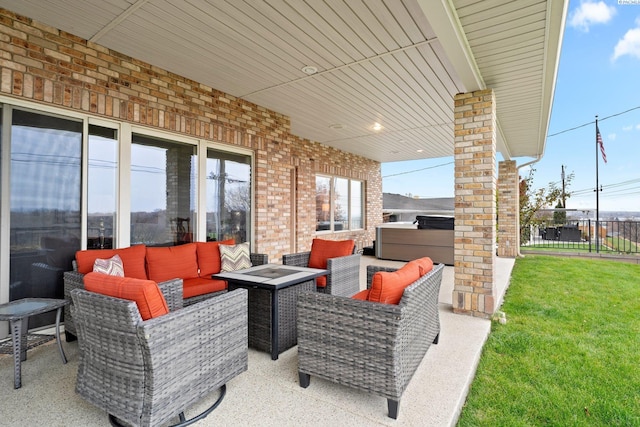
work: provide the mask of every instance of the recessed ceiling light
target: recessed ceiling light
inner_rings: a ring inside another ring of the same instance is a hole
[[[305,66],[300,69],[306,74],[311,75],[316,74],[318,70],[316,67],[312,66]]]
[[[424,152],[424,150],[422,149],[418,149],[417,152],[420,153]]]
[[[339,129],[344,129],[346,126],[343,124],[339,123],[329,124],[329,128],[338,130]]]
[[[375,122],[372,128],[375,131],[379,131],[383,129],[383,126],[379,123]]]

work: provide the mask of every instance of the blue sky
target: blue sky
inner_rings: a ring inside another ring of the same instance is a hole
[[[633,4],[618,4],[618,0],[596,1],[578,1],[570,1],[565,29],[552,113],[544,157],[534,165],[534,188],[547,187],[550,182],[560,183],[562,164],[567,174],[574,173],[574,179],[567,191],[575,193],[567,200],[567,208],[582,209],[595,209],[595,162],[596,150],[594,121],[597,114],[607,158],[606,164],[599,158],[599,183],[604,190],[600,193],[600,210],[640,211],[640,0]],[[453,197],[454,191],[453,157],[404,162],[384,163],[382,169],[384,192],[416,195],[422,197]],[[517,165],[527,163],[532,158],[518,158]],[[528,167],[519,170],[522,176],[528,174]]]

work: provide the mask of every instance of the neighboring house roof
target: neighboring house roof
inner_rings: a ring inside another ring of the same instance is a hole
[[[454,211],[454,198],[414,198],[392,193],[383,193],[383,211],[387,212],[392,211],[410,211],[408,210],[415,211]]]
[[[290,117],[291,134],[382,162],[453,156],[453,96],[460,93],[493,88],[497,107],[497,148],[505,159],[522,156],[538,157],[544,153],[568,1],[534,0],[366,0],[265,2],[251,0],[137,1],[0,0],[0,6],[195,81],[193,90],[218,90]],[[381,130],[372,129],[375,121],[383,125]],[[218,102],[226,102],[222,94]]]

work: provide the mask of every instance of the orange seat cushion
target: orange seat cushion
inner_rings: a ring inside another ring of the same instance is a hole
[[[344,240],[338,241],[319,239],[313,239],[308,265],[311,268],[327,269],[327,259],[345,256],[352,255],[355,245],[354,240]],[[317,277],[316,284],[319,287],[326,287],[326,276]]]
[[[369,295],[370,291],[368,288],[357,293],[351,297],[352,299],[363,300],[368,300]]]
[[[198,277],[198,268],[195,243],[190,243],[171,247],[147,247],[146,253],[147,269],[149,279],[160,282],[176,278],[188,279]]]
[[[417,263],[408,262],[406,265],[394,272],[376,272],[373,277],[368,299],[370,301],[391,304],[398,304],[403,294],[405,288],[420,278],[419,268]]]
[[[108,259],[117,254],[121,258],[123,265],[124,273],[126,277],[141,279],[148,279],[145,267],[146,245],[135,245],[127,248],[113,249],[82,250],[76,252],[76,259],[78,270],[81,274],[86,274],[93,271],[94,264],[96,259]]]
[[[318,287],[325,288],[327,285],[327,277],[325,276],[320,276],[316,278],[316,286]]]
[[[225,290],[227,289],[227,283],[225,280],[215,279],[210,279],[202,277],[195,278],[183,279],[183,298],[187,298]]]
[[[421,277],[429,272],[433,269],[433,264],[434,266],[432,259],[429,257],[423,257],[409,262],[417,264],[419,271]]]
[[[169,311],[166,301],[156,282],[151,280],[146,280],[127,277],[123,277],[113,276],[95,272],[89,272],[84,277],[85,290],[109,296],[128,300],[136,302],[138,309],[143,320],[157,317],[168,313]]]
[[[350,255],[352,255],[355,244],[354,240],[348,240],[336,241],[320,239],[313,239],[309,260],[308,267],[313,268],[327,269],[327,261],[329,258],[333,258]]]
[[[221,262],[219,245],[231,245],[235,244],[234,238],[223,241],[207,242],[196,242],[196,249],[198,266],[200,271],[200,277],[206,278],[210,278],[211,275],[219,273],[221,268]]]

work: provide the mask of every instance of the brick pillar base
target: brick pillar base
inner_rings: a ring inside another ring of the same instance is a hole
[[[496,189],[495,173],[496,133],[496,115],[495,98],[492,90],[483,90],[456,95],[454,111],[455,127],[454,159],[455,163],[455,255],[453,305],[453,312],[488,318],[495,311],[494,268],[496,233],[496,205],[495,201]]]
[[[503,161],[499,163],[498,186],[498,256],[516,258],[519,254],[520,237],[519,228],[519,181],[518,172],[515,161]]]

